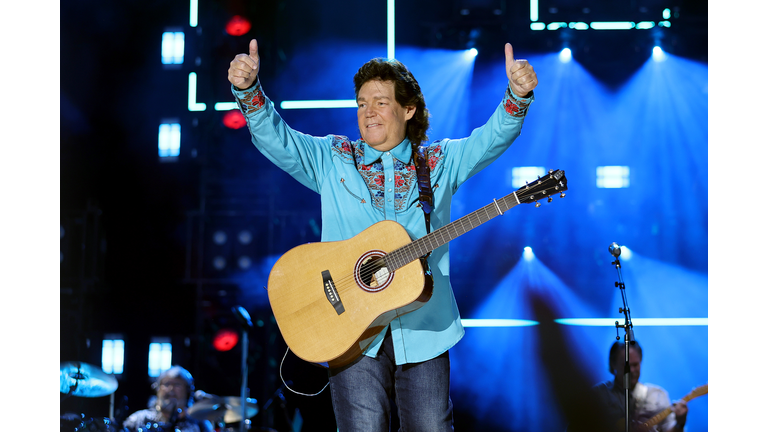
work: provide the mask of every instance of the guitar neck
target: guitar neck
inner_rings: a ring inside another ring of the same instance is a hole
[[[385,260],[388,268],[393,271],[413,261],[496,217],[501,215],[521,202],[514,192],[454,221],[386,255]]]

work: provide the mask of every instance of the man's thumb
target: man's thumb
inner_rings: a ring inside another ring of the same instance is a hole
[[[505,51],[506,61],[509,62],[514,62],[514,55],[513,48],[510,43],[506,43],[505,47]]]
[[[252,39],[250,42],[249,47],[249,56],[252,57],[258,58],[258,45],[256,39]]]

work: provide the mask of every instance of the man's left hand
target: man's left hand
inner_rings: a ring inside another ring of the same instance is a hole
[[[506,70],[511,90],[519,97],[528,97],[530,92],[537,86],[538,82],[536,74],[533,68],[527,60],[521,59],[515,60],[512,45],[508,43],[505,46]]]
[[[680,401],[673,404],[672,408],[676,418],[677,428],[681,430],[684,425],[685,425],[688,412],[687,402],[683,401]]]

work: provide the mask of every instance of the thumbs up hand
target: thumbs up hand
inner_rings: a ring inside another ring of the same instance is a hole
[[[505,67],[511,90],[519,97],[527,97],[532,90],[537,86],[538,82],[536,74],[532,66],[525,59],[515,59],[513,49],[510,43],[506,43],[505,48],[506,65]]]
[[[258,45],[256,39],[251,39],[249,46],[249,54],[238,54],[230,64],[228,72],[228,79],[237,89],[245,89],[251,87],[257,78],[260,66],[260,61],[258,53]]]

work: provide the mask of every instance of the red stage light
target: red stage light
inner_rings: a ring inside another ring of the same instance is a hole
[[[237,15],[231,18],[225,27],[226,31],[229,35],[236,36],[240,36],[246,34],[251,28],[251,23],[245,18],[241,16]]]
[[[218,351],[228,351],[238,344],[239,338],[238,333],[231,329],[221,329],[217,331],[213,339],[213,344],[214,348]]]
[[[245,118],[239,110],[235,109],[227,112],[223,117],[222,121],[225,126],[232,129],[238,129],[244,127],[246,124]]]

